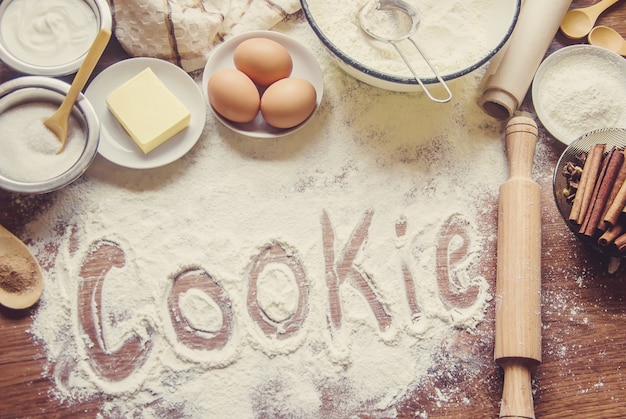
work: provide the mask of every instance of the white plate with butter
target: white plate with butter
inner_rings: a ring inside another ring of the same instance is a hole
[[[99,154],[108,160],[123,167],[138,169],[146,169],[160,167],[175,161],[187,153],[195,144],[199,138],[204,128],[206,117],[206,105],[202,94],[196,82],[183,70],[177,66],[166,61],[154,58],[139,57],[126,59],[115,64],[102,71],[89,85],[85,94],[92,104],[100,120],[101,126],[100,142],[98,149]],[[167,88],[172,91],[191,113],[191,117],[189,126],[145,155],[132,139],[108,108],[106,102],[107,96],[114,90],[147,68],[151,69]]]

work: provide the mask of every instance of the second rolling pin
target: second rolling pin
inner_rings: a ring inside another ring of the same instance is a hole
[[[482,93],[478,101],[480,105],[486,113],[499,119],[507,119],[512,117],[515,112],[520,106],[526,95],[535,73],[558,29],[560,23],[573,0],[523,0],[518,20],[507,44],[491,61],[482,81],[481,86]]]
[[[540,187],[531,177],[538,132],[535,121],[525,116],[515,116],[506,125],[506,147],[510,173],[507,181],[501,185],[499,195],[497,255],[496,301],[495,362],[504,369],[504,385],[501,405],[500,418],[535,418],[531,384],[531,371],[541,363],[541,220]]]

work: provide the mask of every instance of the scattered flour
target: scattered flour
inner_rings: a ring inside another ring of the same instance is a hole
[[[57,192],[51,207],[28,226],[26,233],[47,270],[44,293],[31,332],[45,347],[49,364],[46,374],[55,379],[54,397],[69,403],[95,397],[103,400],[102,417],[290,417],[395,417],[395,406],[413,392],[427,374],[443,342],[459,330],[472,330],[482,319],[491,296],[487,279],[480,275],[481,250],[497,234],[491,215],[507,173],[500,123],[488,118],[476,104],[481,74],[474,73],[450,83],[455,98],[449,103],[435,106],[422,94],[400,94],[369,87],[344,74],[333,64],[303,19],[284,22],[274,29],[290,34],[313,49],[325,72],[325,98],[314,120],[295,134],[274,140],[242,138],[209,117],[200,142],[182,159],[163,168],[141,171],[120,168],[98,157],[81,181]],[[87,272],[90,260],[98,256],[107,261],[106,269]],[[450,230],[452,239],[442,240]]]

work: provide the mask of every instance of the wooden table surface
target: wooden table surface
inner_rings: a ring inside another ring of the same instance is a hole
[[[626,341],[626,262],[613,274],[608,274],[608,259],[585,247],[575,239],[561,220],[553,201],[551,184],[547,180],[563,148],[540,128],[540,140],[547,143],[549,159],[536,167],[542,190],[543,256],[542,261],[543,283],[543,361],[533,375],[534,398],[537,418],[585,417],[614,418],[626,417],[626,362],[624,354]],[[449,353],[442,353],[440,358],[441,368],[450,368],[450,374],[437,374],[417,390],[424,394],[431,394],[434,389],[449,386],[457,386],[459,395],[446,402],[428,397],[411,397],[398,407],[399,417],[415,417],[414,412],[429,412],[429,417],[497,417],[501,395],[502,371],[493,362],[494,309],[492,304],[476,333],[461,336]],[[48,395],[55,382],[42,374],[45,361],[44,349],[33,341],[27,331],[36,306],[28,310],[14,311],[0,307],[0,417],[96,417],[102,402],[96,399],[70,405],[63,405]],[[19,236],[25,224],[35,217],[37,213],[21,211],[20,199],[31,200],[30,208],[39,208],[43,212],[52,195],[24,197],[0,191],[0,223]],[[613,27],[626,37],[626,6],[618,3],[599,19],[599,23]],[[113,38],[96,70],[95,74],[127,55]],[[462,363],[470,359],[481,359],[481,373],[471,375],[454,373],[455,369],[468,367]],[[0,62],[0,83],[21,75]],[[493,261],[482,268],[486,277],[495,284],[495,258],[487,258]],[[559,33],[552,43],[549,52],[572,43]],[[594,3],[589,0],[573,1],[572,7],[581,7]],[[533,112],[528,96],[522,108]],[[484,251],[495,253],[495,246]]]

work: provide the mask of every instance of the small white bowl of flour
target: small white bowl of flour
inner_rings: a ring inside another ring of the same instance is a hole
[[[617,54],[601,47],[580,44],[562,48],[548,56],[539,67],[534,78],[532,88],[532,99],[536,114],[543,125],[554,138],[566,145],[587,133],[604,128],[626,128],[626,60]]]

